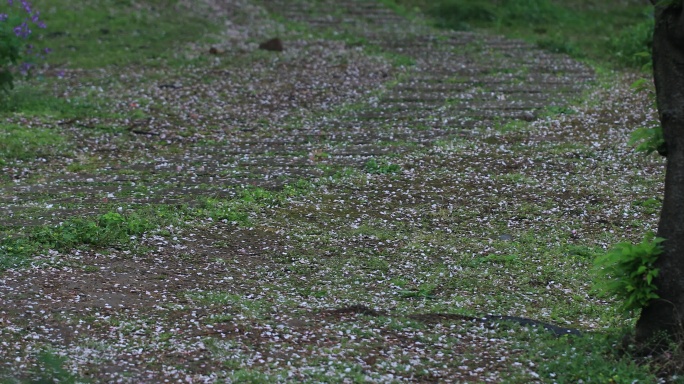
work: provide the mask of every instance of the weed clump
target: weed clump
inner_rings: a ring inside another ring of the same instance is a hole
[[[132,236],[139,236],[156,226],[149,219],[135,215],[127,218],[116,212],[109,212],[99,216],[96,220],[82,219],[78,218],[67,221],[56,227],[44,227],[32,236],[32,240],[48,248],[60,250],[66,250],[82,244],[101,246],[128,242]]]
[[[648,233],[641,243],[635,245],[627,242],[618,243],[613,249],[596,259],[594,272],[596,277],[596,283],[595,290],[601,294],[608,296],[615,296],[622,301],[622,309],[626,312],[643,308],[647,306],[651,300],[659,298],[656,292],[657,288],[653,282],[659,271],[654,265],[662,251],[661,243],[666,239],[655,237],[654,233]]]
[[[378,162],[376,159],[370,159],[365,163],[364,168],[365,172],[371,174],[391,174],[398,173],[402,170],[400,165],[387,162],[383,161]]]

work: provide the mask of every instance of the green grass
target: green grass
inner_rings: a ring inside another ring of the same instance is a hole
[[[150,0],[142,3],[128,0],[99,0],[84,2],[74,2],[66,0],[38,0],[34,5],[36,9],[41,10],[41,15],[47,25],[46,29],[36,33],[43,33],[43,45],[54,50],[47,59],[52,65],[76,68],[100,68],[104,66],[124,66],[134,64],[150,65],[162,61],[168,63],[181,58],[177,56],[184,44],[201,42],[206,33],[216,29],[207,20],[180,5],[177,0]]]
[[[10,114],[20,113],[25,116],[36,116],[42,118],[62,118],[87,117],[101,114],[101,109],[100,104],[97,99],[73,98],[69,99],[52,95],[48,88],[49,81],[42,79],[37,79],[33,83],[29,84],[20,81],[16,85],[14,90],[9,95],[0,95],[0,103],[1,107],[0,112]]]
[[[0,127],[0,166],[7,160],[28,160],[40,157],[48,157],[61,154],[67,149],[71,147],[64,136],[54,129],[33,127],[28,129],[24,127],[16,125],[5,125]]]
[[[518,340],[522,349],[526,350],[529,360],[534,363],[533,369],[544,382],[550,382],[559,384],[585,382],[590,377],[590,382],[605,383],[650,383],[657,382],[657,378],[636,363],[635,358],[628,353],[620,353],[616,347],[621,343],[624,332],[612,330],[605,333],[595,333],[587,334],[581,337],[569,337],[556,338],[543,334],[527,334],[530,338],[526,340],[522,338]]]
[[[456,30],[487,29],[510,36],[522,38],[535,43],[542,48],[556,52],[569,54],[577,58],[583,58],[614,66],[638,68],[650,62],[650,56],[641,54],[649,51],[653,24],[651,6],[646,2],[631,1],[627,2],[615,1],[590,2],[579,0],[564,1],[546,0],[506,0],[490,1],[468,0],[394,0],[400,6],[421,10],[433,17],[437,26]]]
[[[134,239],[146,232],[172,222],[177,224],[181,222],[178,210],[168,210],[163,207],[149,208],[145,211],[125,215],[115,212],[107,212],[94,219],[84,218],[73,218],[54,226],[45,225],[32,228],[28,234],[11,236],[7,235],[4,239],[0,240],[0,270],[30,264],[35,256],[49,250],[66,251],[74,248],[87,246],[98,249],[116,246],[124,247],[132,246]]]
[[[201,44],[209,41],[207,36],[219,29],[194,9],[183,8],[178,0],[152,0],[141,3],[128,0],[99,0],[77,3],[66,0],[37,0],[33,5],[47,25],[45,29],[34,28],[33,34],[39,48],[49,48],[53,51],[45,57],[45,63],[51,67],[48,72],[28,81],[16,78],[15,89],[8,95],[0,95],[0,110],[4,113],[21,113],[28,116],[52,117],[65,119],[91,117],[104,117],[113,115],[105,99],[116,79],[110,79],[101,84],[106,94],[95,94],[84,97],[75,94],[57,95],[53,93],[54,85],[59,85],[69,80],[59,78],[58,73],[65,69],[125,68],[135,66],[148,68],[162,66],[181,67],[195,60],[182,54],[188,44]],[[82,77],[89,78],[85,72]]]
[[[29,228],[26,233],[18,234],[14,230],[9,229],[0,233],[5,238],[0,238],[0,271],[6,269],[30,264],[35,256],[48,250],[67,251],[75,248],[88,247],[99,249],[110,247],[118,247],[136,250],[137,238],[146,233],[153,232],[165,235],[163,228],[172,225],[179,227],[186,226],[189,221],[210,218],[215,221],[221,221],[241,225],[248,225],[250,213],[280,205],[291,197],[305,194],[312,190],[312,183],[303,180],[285,186],[279,191],[268,191],[260,188],[248,187],[236,190],[234,198],[224,199],[207,198],[200,201],[195,207],[165,205],[167,204],[130,207],[120,213],[113,210],[102,214],[94,218],[83,218],[77,217],[66,220],[58,225],[45,225]]]

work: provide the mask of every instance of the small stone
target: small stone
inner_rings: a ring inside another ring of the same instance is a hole
[[[499,236],[498,235],[498,239],[504,241],[509,241],[513,239],[513,237],[509,234],[503,234]]]
[[[278,38],[274,38],[264,42],[259,45],[259,49],[270,51],[282,52],[284,50],[282,41]]]

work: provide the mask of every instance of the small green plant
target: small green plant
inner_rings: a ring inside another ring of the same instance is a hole
[[[99,217],[99,224],[101,227],[110,228],[122,227],[125,222],[125,218],[121,214],[114,212],[109,212],[104,214]]]
[[[369,159],[364,166],[365,172],[372,174],[384,174],[399,173],[401,170],[401,166],[397,164],[394,164],[386,162],[379,162],[375,159]]]
[[[610,50],[612,51],[617,63],[629,67],[640,68],[648,68],[651,61],[651,54],[653,37],[654,21],[653,16],[651,13],[645,20],[632,26],[627,28],[611,38],[609,42]]]
[[[200,212],[214,220],[220,221],[240,223],[245,224],[249,223],[248,215],[245,211],[244,208],[234,201],[228,201],[211,198],[207,198],[206,200],[202,201],[199,207]]]
[[[64,368],[67,358],[59,355],[50,349],[45,349],[38,353],[36,357],[37,367],[24,373],[28,376],[21,379],[17,377],[5,376],[0,371],[0,383],[4,384],[27,383],[45,384],[58,383],[74,384],[79,383],[88,383],[92,381],[71,372]]]
[[[240,199],[245,203],[262,204],[266,206],[276,206],[280,204],[281,197],[275,192],[263,188],[257,187],[247,187],[239,192]]]
[[[7,238],[0,240],[0,271],[9,268],[19,265],[23,265],[28,262],[37,249],[36,244],[32,243],[30,240],[21,238]]]
[[[639,201],[635,201],[632,206],[642,207],[647,213],[652,214],[656,214],[662,207],[662,200],[655,198],[650,198],[645,200]]]
[[[284,199],[301,195],[313,189],[313,185],[309,180],[301,179],[296,182],[284,185],[281,193],[283,199]]]
[[[39,365],[43,368],[40,371],[40,379],[35,382],[42,383],[51,383],[55,382],[64,383],[81,383],[85,381],[77,376],[72,374],[63,367],[68,359],[58,355],[51,351],[47,350],[42,352],[38,356]]]
[[[622,310],[626,312],[646,307],[651,300],[658,298],[656,293],[657,287],[653,284],[653,280],[658,274],[659,270],[653,266],[662,252],[661,244],[665,239],[656,237],[651,231],[644,238],[641,243],[635,245],[627,242],[618,243],[611,250],[597,258],[594,263],[595,285],[594,290],[605,296],[614,296],[622,301]]]
[[[662,126],[659,122],[654,120],[650,126],[642,127],[635,130],[630,136],[628,144],[634,146],[636,151],[643,152],[648,155],[656,151],[663,156],[667,156],[667,151]],[[656,98],[655,93],[652,89],[652,83],[644,77],[632,83],[631,87],[635,93],[640,93],[645,92],[652,103],[654,108],[656,108]]]
[[[154,228],[156,224],[143,217],[136,215],[127,217],[115,212],[109,212],[99,216],[96,220],[77,218],[66,221],[55,227],[43,227],[31,236],[31,240],[46,247],[58,250],[67,250],[83,244],[89,244],[95,246],[105,246],[130,242],[130,236],[138,236],[145,232]]]
[[[635,145],[635,150],[639,152],[643,152],[647,155],[657,151],[660,155],[665,156],[667,155],[667,151],[663,134],[662,126],[658,125],[656,125],[649,127],[644,127],[636,129],[630,136],[629,145]]]

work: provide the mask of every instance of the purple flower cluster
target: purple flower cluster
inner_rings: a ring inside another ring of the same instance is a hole
[[[18,38],[24,40],[28,40],[32,32],[31,27],[33,24],[39,28],[45,28],[46,24],[41,20],[39,11],[34,9],[31,3],[27,0],[20,0],[22,10],[25,14],[20,23],[12,28],[14,35]],[[43,56],[51,51],[47,48],[42,50],[36,50],[32,44],[28,44],[24,47],[23,54],[24,57],[33,56],[37,58],[43,58]],[[30,61],[24,61],[19,66],[19,72],[26,75],[33,65]],[[0,13],[0,22],[10,22],[15,19],[10,17],[10,15],[6,13]],[[15,0],[7,0],[8,5],[12,8],[15,4]]]
[[[30,21],[34,24],[40,28],[45,28],[46,26],[44,22],[40,18],[40,12],[36,10],[35,11],[29,1],[25,0],[21,0],[22,7],[27,15],[26,19],[19,25],[14,28],[14,32],[16,36],[22,38],[26,38],[30,35],[32,31],[29,27],[28,22]],[[6,21],[8,16],[5,14],[0,15],[0,21]],[[8,0],[8,4],[12,7],[14,3],[14,0]]]

